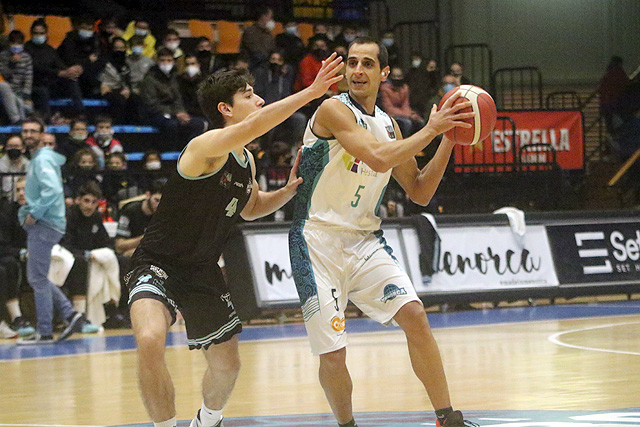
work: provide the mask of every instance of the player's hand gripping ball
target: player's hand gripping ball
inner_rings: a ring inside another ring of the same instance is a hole
[[[471,128],[454,127],[445,133],[448,138],[459,144],[466,145],[473,145],[487,138],[494,128],[497,117],[497,112],[495,103],[492,97],[483,89],[477,86],[471,85],[462,85],[452,89],[444,95],[438,106],[438,111],[448,98],[458,91],[461,91],[461,96],[455,101],[454,105],[468,100],[472,102],[472,107],[460,110],[459,113],[475,112],[475,117],[463,120],[473,125]]]

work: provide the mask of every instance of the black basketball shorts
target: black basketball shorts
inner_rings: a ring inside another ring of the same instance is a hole
[[[129,289],[129,307],[138,299],[151,298],[163,302],[171,314],[173,325],[178,309],[184,318],[187,332],[188,344],[190,349],[208,348],[211,344],[226,342],[243,329],[231,300],[229,291],[219,266],[215,262],[205,266],[196,266],[176,268],[165,266],[161,267],[150,259],[136,259],[133,268],[125,277],[125,282]]]

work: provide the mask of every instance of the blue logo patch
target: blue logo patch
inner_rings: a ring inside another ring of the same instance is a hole
[[[394,284],[389,284],[385,286],[384,291],[384,295],[381,299],[381,301],[386,303],[388,301],[395,299],[397,296],[402,295],[406,295],[407,293],[405,289],[404,288],[400,288]]]

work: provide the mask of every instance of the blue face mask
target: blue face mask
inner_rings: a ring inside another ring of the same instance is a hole
[[[45,43],[47,39],[46,35],[36,35],[38,36],[33,36],[31,40],[34,44],[40,45]]]
[[[443,90],[445,94],[456,87],[456,85],[452,83],[448,83],[443,86]]]
[[[14,46],[10,46],[10,49],[11,53],[18,54],[23,52],[24,50],[23,46],[21,45],[12,45]]]
[[[141,55],[143,52],[143,46],[133,46],[132,49],[132,53],[135,55]]]

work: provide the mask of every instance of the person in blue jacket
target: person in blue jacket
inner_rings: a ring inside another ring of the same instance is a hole
[[[65,232],[66,222],[64,195],[61,173],[61,167],[65,162],[66,158],[49,147],[45,147],[42,141],[35,140],[30,150],[33,154],[27,172],[25,190],[27,204],[21,207],[18,213],[19,220],[27,233],[27,278],[34,291],[37,321],[37,331],[33,334],[17,341],[18,345],[53,343],[53,314],[55,309],[68,321],[67,326],[58,338],[58,342],[65,339],[73,333],[81,330],[83,323],[82,315],[76,312],[68,299],[58,287],[49,281],[48,275],[51,259],[51,251],[53,246],[60,241]]]

